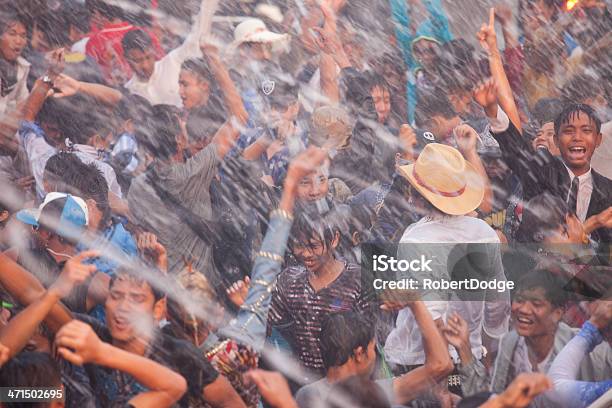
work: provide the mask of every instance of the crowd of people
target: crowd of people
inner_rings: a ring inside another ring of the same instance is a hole
[[[479,30],[467,39],[452,32],[467,14],[486,14],[456,2],[433,0],[312,0],[294,1],[183,0],[0,0],[0,389],[56,389],[55,397],[37,401],[38,407],[444,407],[612,407],[612,3],[601,0],[519,0],[493,5]],[[418,281],[493,281],[505,284],[466,292],[423,288],[377,290],[372,284],[372,257],[381,254],[422,263],[407,276]],[[0,396],[0,408],[32,406],[14,393]]]

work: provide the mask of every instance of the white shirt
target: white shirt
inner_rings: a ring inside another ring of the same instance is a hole
[[[35,177],[37,196],[42,199],[46,193],[44,189],[43,180],[45,167],[48,159],[57,153],[57,149],[47,143],[44,138],[31,131],[20,133],[18,134],[31,166],[32,174]],[[84,164],[94,164],[103,174],[108,186],[109,190],[120,198],[122,197],[121,189],[116,179],[116,174],[111,166],[84,152],[76,150],[75,154]]]
[[[18,57],[16,61],[17,65],[17,82],[15,88],[7,95],[3,97],[0,96],[0,115],[2,115],[13,110],[15,110],[18,104],[26,100],[29,95],[29,91],[27,87],[27,79],[30,68],[30,63],[21,57]]]
[[[141,96],[149,101],[152,105],[161,104],[169,104],[182,108],[182,102],[179,92],[179,78],[182,63],[186,60],[192,58],[198,58],[202,57],[202,53],[200,49],[200,38],[205,25],[202,21],[205,7],[201,5],[200,12],[189,34],[182,45],[173,50],[155,63],[153,74],[147,81],[141,81],[136,74],[124,85],[132,93]]]
[[[503,269],[499,245],[500,241],[494,230],[482,220],[467,216],[440,216],[438,217],[426,217],[408,227],[401,238],[398,250],[398,259],[411,259],[422,254],[433,260],[431,266],[432,272],[414,272],[410,275],[422,283],[424,278],[438,279],[450,279],[449,269],[468,252],[462,250],[461,244],[470,243],[495,244],[486,248],[490,274],[487,279],[506,280]],[[472,352],[478,360],[483,356],[482,338],[481,334],[483,330],[491,337],[498,338],[508,331],[510,304],[510,292],[485,291],[484,300],[458,300],[449,290],[444,291],[421,291],[422,297],[433,319],[446,319],[447,315],[455,311],[468,322]],[[388,336],[384,349],[386,358],[393,363],[403,365],[416,365],[425,363],[425,354],[422,342],[421,332],[412,313],[408,307],[399,312],[395,327]],[[456,361],[458,354],[449,346],[449,351]]]
[[[575,210],[580,221],[585,222],[590,202],[593,189],[593,184],[591,170],[590,168],[588,172],[578,177],[579,182],[577,198],[577,205]],[[570,188],[568,191],[566,198],[566,203],[569,199],[569,195],[571,194],[571,184],[576,177],[572,171],[566,166],[565,166],[570,177]],[[574,209],[570,209],[570,211],[574,211]]]
[[[609,121],[601,125],[602,141],[599,147],[596,148],[591,161],[591,165],[594,170],[600,174],[612,180],[612,121]]]
[[[71,48],[71,51],[75,53],[80,53],[84,55],[86,55],[86,47],[90,37],[85,37],[73,44]]]

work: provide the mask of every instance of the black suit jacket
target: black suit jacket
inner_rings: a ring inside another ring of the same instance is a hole
[[[523,198],[527,201],[536,196],[545,192],[560,196],[565,202],[571,185],[571,179],[565,166],[560,158],[552,156],[548,150],[542,148],[535,151],[530,143],[520,133],[510,121],[509,129],[501,133],[493,135],[499,144],[505,161],[510,168],[519,178],[523,187]],[[587,214],[587,218],[600,213],[612,205],[612,181],[591,169],[593,184],[593,190]],[[601,228],[596,230],[591,234],[592,238],[599,242],[608,244],[612,242],[612,229]]]

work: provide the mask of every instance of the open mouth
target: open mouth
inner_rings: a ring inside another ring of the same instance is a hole
[[[115,327],[120,330],[126,330],[130,325],[130,323],[128,319],[123,317],[118,317],[118,316],[113,319],[113,320]]]
[[[569,151],[569,156],[570,158],[575,160],[584,158],[586,154],[586,148],[582,147],[571,147],[567,150]]]
[[[516,321],[521,325],[529,325],[533,324],[533,320],[529,319],[525,317],[517,317]]]

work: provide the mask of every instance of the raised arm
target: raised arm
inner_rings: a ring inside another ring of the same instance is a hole
[[[521,132],[522,127],[518,110],[503,64],[501,53],[499,52],[495,30],[495,9],[491,8],[489,14],[489,24],[483,24],[477,35],[479,41],[484,50],[488,53],[488,57],[491,73],[497,85],[496,90],[499,103],[502,108],[506,113],[516,128]]]
[[[248,118],[248,114],[244,106],[241,96],[226,67],[219,55],[216,47],[210,44],[202,44],[201,48],[203,53],[207,59],[209,63],[214,76],[218,83],[222,92],[225,104],[232,116],[236,118],[240,125],[246,125]]]
[[[91,327],[83,322],[73,320],[61,328],[56,337],[56,342],[59,354],[65,359],[74,364],[79,365],[91,363],[121,371],[133,377],[137,382],[146,387],[149,391],[138,394],[129,401],[129,405],[137,408],[154,407],[170,407],[180,399],[187,389],[186,380],[181,375],[162,365],[147,358],[125,351],[107,343],[101,341]]]
[[[393,386],[396,404],[404,404],[412,400],[420,393],[429,388],[447,376],[452,371],[453,367],[448,351],[447,345],[426,306],[422,301],[414,301],[408,305],[415,317],[418,326],[422,335],[425,354],[425,364],[393,380]]]
[[[272,294],[271,289],[281,271],[290,230],[292,225],[295,200],[299,181],[307,174],[320,166],[328,156],[327,150],[315,147],[310,147],[291,160],[284,185],[283,192],[278,209],[271,214],[269,225],[260,250],[255,261],[251,274],[251,286],[236,318],[231,325],[221,331],[221,333],[237,338],[251,345],[256,349],[260,349],[263,345],[266,335],[266,327]]]
[[[59,98],[72,96],[80,93],[91,97],[111,107],[116,105],[121,101],[122,97],[121,92],[113,88],[104,85],[79,81],[67,75],[63,74],[54,81],[54,88],[59,91],[53,94],[53,97]]]
[[[51,324],[51,329],[60,327],[62,321],[67,321],[71,319],[70,313],[59,304],[60,299],[68,296],[74,287],[86,281],[95,270],[95,266],[82,264],[86,258],[99,255],[97,251],[85,251],[66,262],[61,274],[51,287],[47,290],[42,292],[42,296],[30,303],[28,307],[12,319],[0,332],[0,342],[9,348],[11,357],[19,353],[27,343],[38,327],[46,319],[57,324]],[[29,304],[25,300],[27,295],[22,296],[23,291],[14,292],[17,286],[7,287],[5,280],[4,271],[8,270],[15,280],[26,280],[25,284],[31,283],[34,287],[41,284],[32,276],[24,276],[28,273],[24,270],[17,270],[18,265],[5,262],[4,255],[0,255],[0,283],[22,303]],[[32,288],[35,292],[39,292],[39,288]]]

